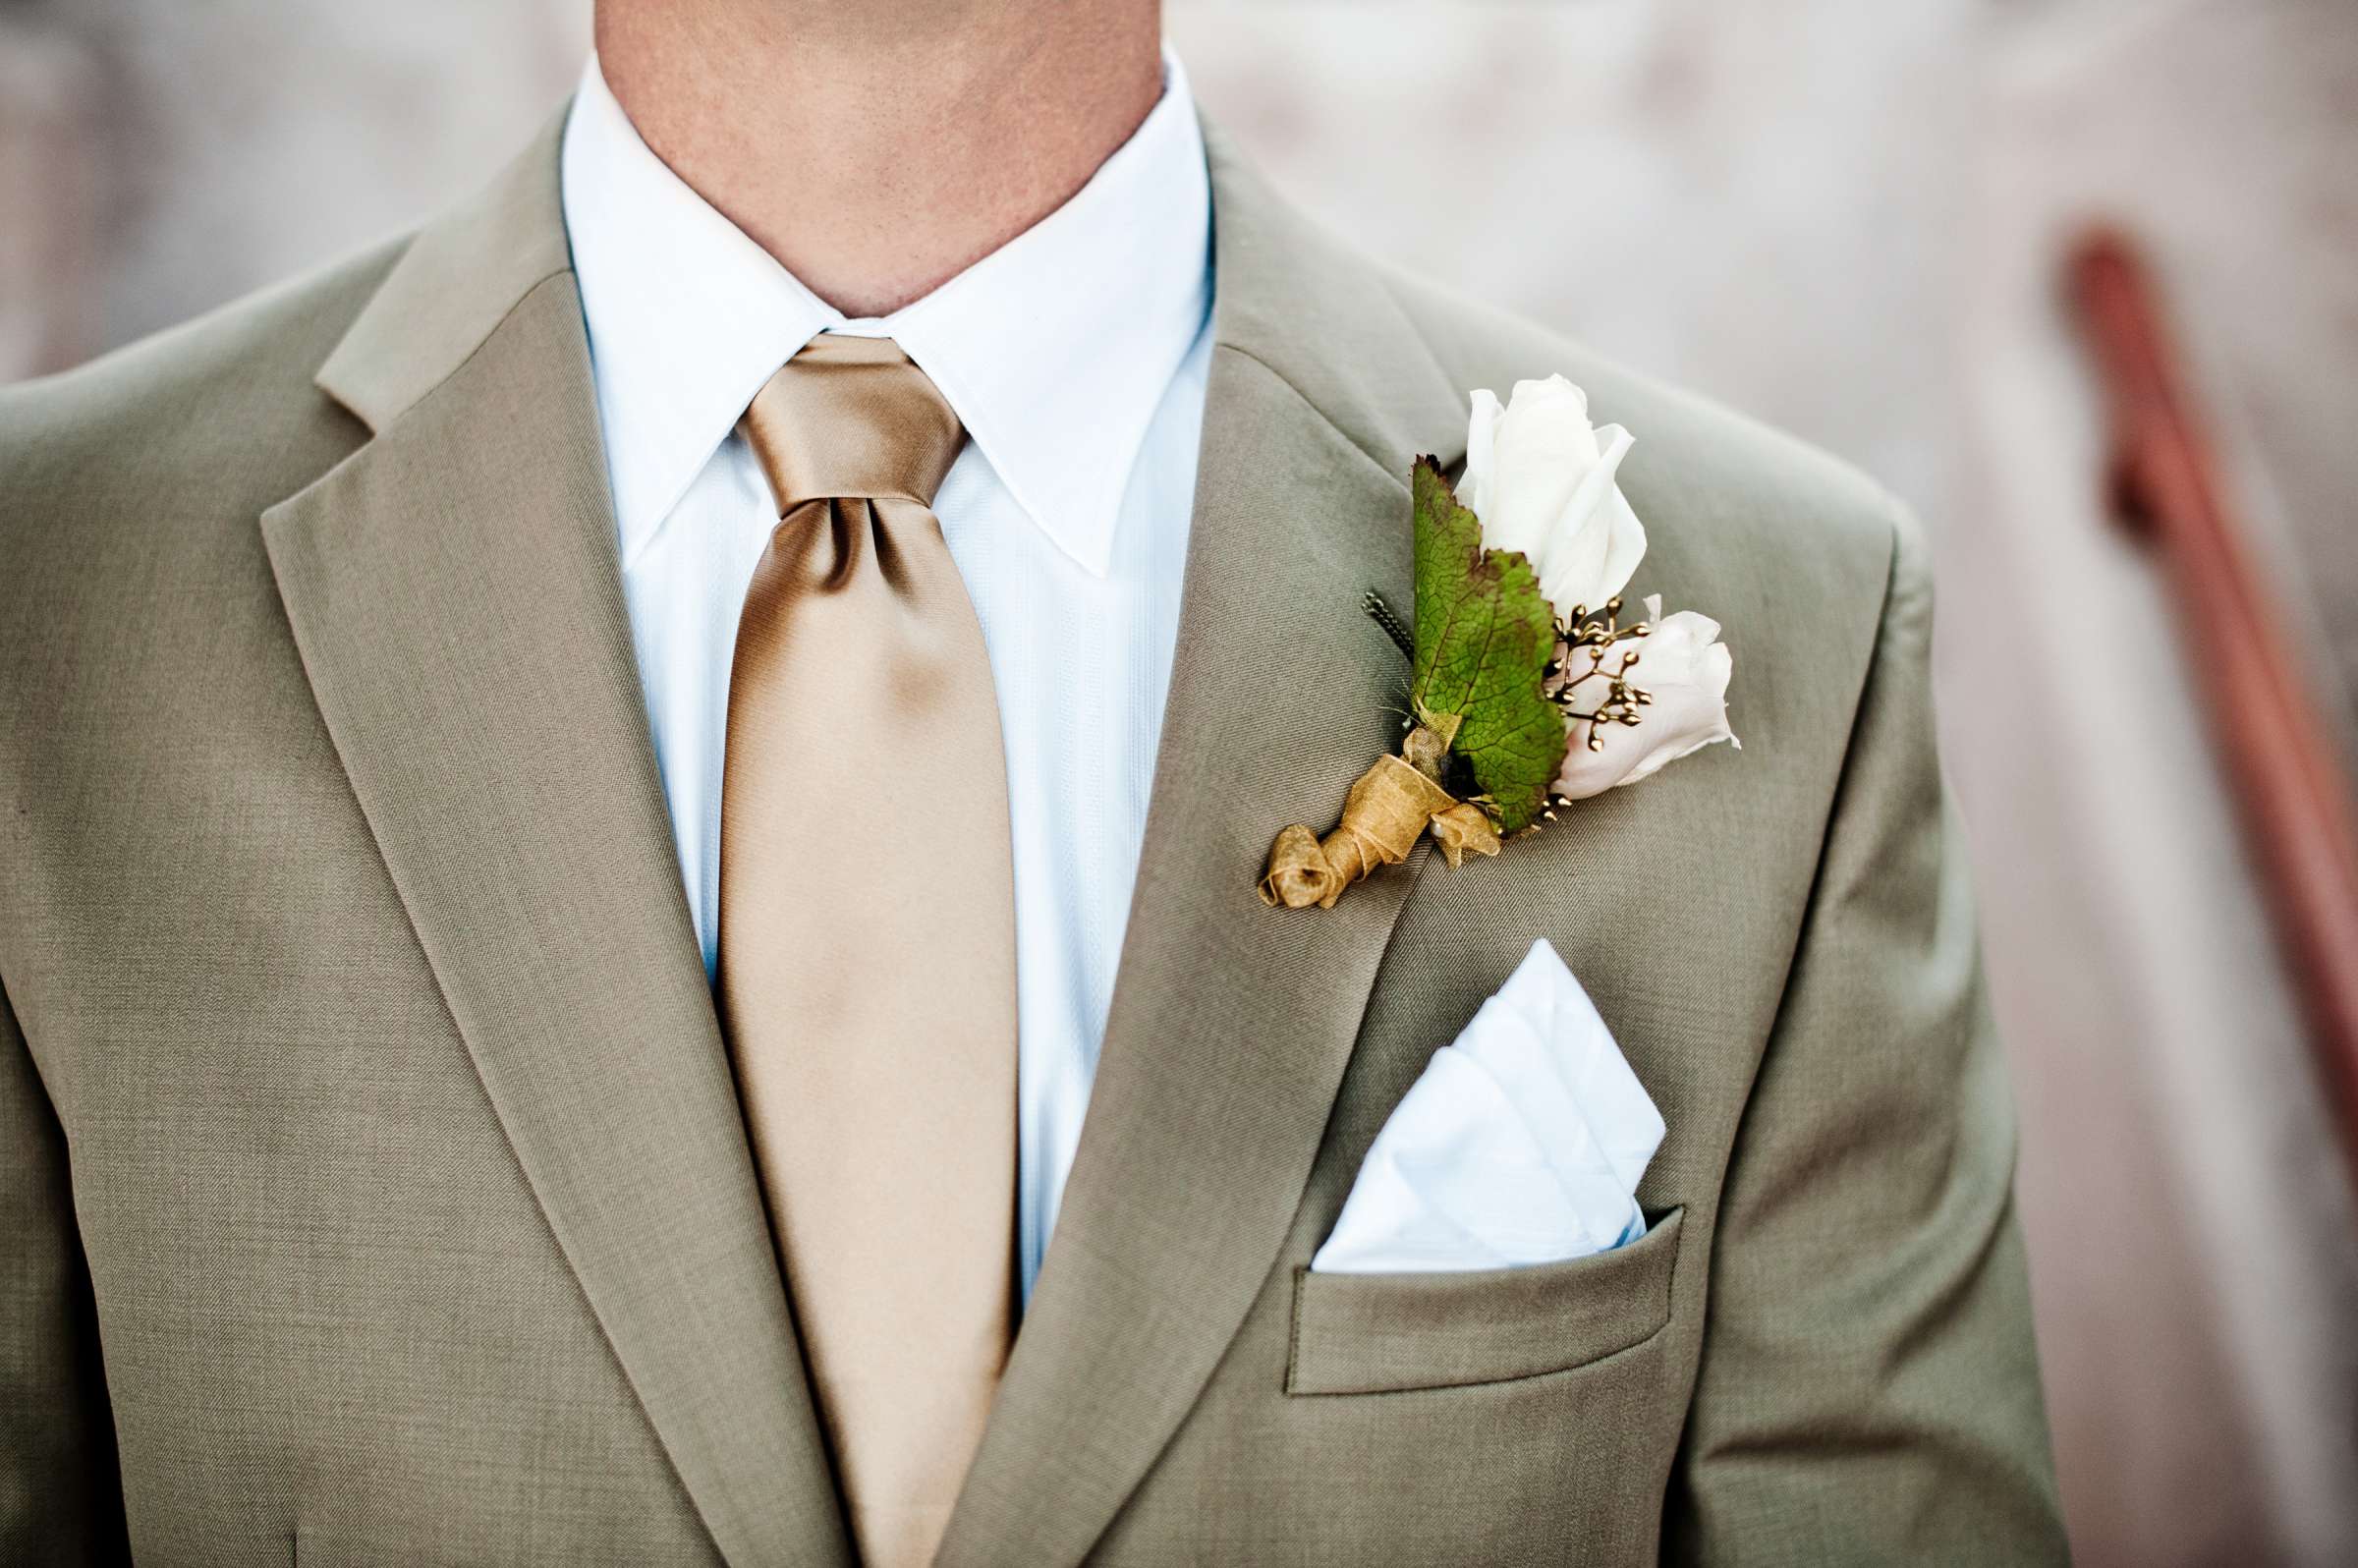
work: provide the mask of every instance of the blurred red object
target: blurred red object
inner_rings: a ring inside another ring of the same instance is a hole
[[[2305,686],[2268,589],[2224,492],[2145,263],[2132,243],[2118,232],[2099,229],[2076,245],[2069,263],[2070,292],[2105,381],[2111,415],[2113,506],[2122,523],[2159,551],[2244,831],[2309,1021],[2323,1077],[2332,1097],[2345,1152],[2358,1168],[2358,841],[2350,785]]]

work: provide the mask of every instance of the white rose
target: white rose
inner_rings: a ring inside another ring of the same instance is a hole
[[[1626,587],[1646,551],[1646,532],[1618,489],[1614,475],[1633,438],[1619,426],[1592,427],[1586,394],[1559,374],[1543,381],[1518,381],[1504,409],[1490,390],[1474,390],[1465,472],[1457,489],[1458,499],[1478,516],[1486,547],[1520,551],[1531,560],[1559,618],[1568,618],[1577,606],[1598,612]]]
[[[1732,674],[1732,653],[1718,639],[1720,625],[1709,617],[1689,610],[1662,617],[1658,595],[1646,600],[1652,630],[1646,638],[1621,645],[1639,650],[1640,658],[1627,679],[1651,697],[1636,726],[1611,723],[1595,726],[1600,749],[1588,748],[1589,725],[1578,724],[1554,787],[1557,793],[1576,800],[1646,779],[1666,764],[1722,740],[1741,747],[1728,724],[1725,698]],[[1578,712],[1592,712],[1602,698],[1603,680],[1592,680],[1598,696],[1575,703]],[[1617,651],[1606,653],[1608,669],[1617,666]]]

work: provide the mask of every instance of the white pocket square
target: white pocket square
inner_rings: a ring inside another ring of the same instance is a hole
[[[1646,1223],[1633,1192],[1665,1132],[1662,1119],[1584,990],[1549,943],[1543,939],[1451,1044],[1440,1049],[1376,1137],[1332,1233],[1311,1261],[1315,1272],[1405,1272],[1490,1269],[1568,1260],[1612,1249],[1643,1235]]]

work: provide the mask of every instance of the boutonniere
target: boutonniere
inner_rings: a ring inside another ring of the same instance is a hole
[[[1733,663],[1713,619],[1688,610],[1663,616],[1658,595],[1645,600],[1646,618],[1624,625],[1622,593],[1647,549],[1646,532],[1617,486],[1616,472],[1633,439],[1618,425],[1591,426],[1585,393],[1561,376],[1517,383],[1505,408],[1489,390],[1475,391],[1464,476],[1453,493],[1433,459],[1420,457],[1411,473],[1416,583],[1412,632],[1373,593],[1365,606],[1412,658],[1407,732],[1398,755],[1383,756],[1350,788],[1338,826],[1322,837],[1298,824],[1278,834],[1259,891],[1270,905],[1327,907],[1377,867],[1401,863],[1428,830],[1453,868],[1469,854],[1497,856],[1503,840],[1537,829],[1571,802],[1648,778],[1665,764],[1720,740],[1735,743],[1724,705]]]

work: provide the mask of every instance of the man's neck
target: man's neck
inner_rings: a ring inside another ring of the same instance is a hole
[[[828,304],[854,317],[883,315],[923,296],[1035,224],[1074,195],[1151,111],[1160,91],[1159,0],[597,0],[595,28],[600,64],[610,88],[649,147],[687,183]]]

